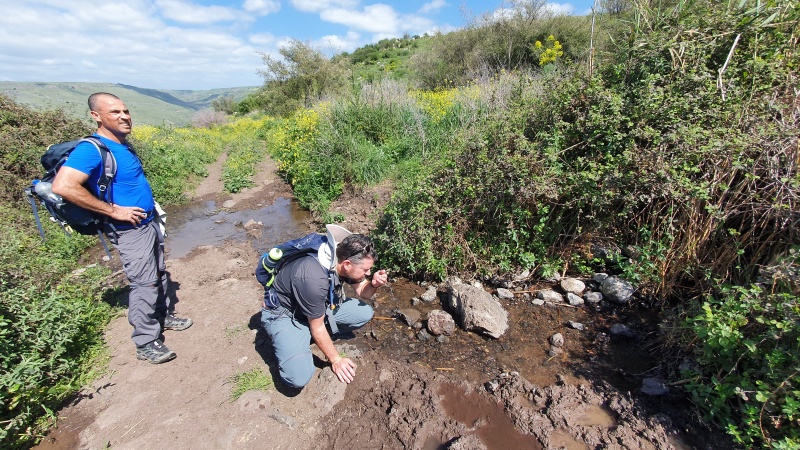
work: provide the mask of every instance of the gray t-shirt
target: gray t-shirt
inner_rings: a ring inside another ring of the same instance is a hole
[[[299,258],[286,264],[278,273],[273,286],[282,306],[293,312],[298,318],[314,319],[324,316],[329,292],[329,277],[328,272],[313,255],[307,255]],[[342,299],[344,295],[342,285],[337,272],[331,270],[334,289],[334,295]]]

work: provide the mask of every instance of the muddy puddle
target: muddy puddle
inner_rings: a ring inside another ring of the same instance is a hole
[[[214,201],[205,201],[171,207],[167,213],[168,236],[165,242],[168,258],[175,259],[185,257],[194,249],[200,246],[221,245],[230,240],[241,241],[250,240],[257,252],[262,253],[267,246],[297,237],[303,234],[300,224],[308,220],[310,214],[302,209],[291,199],[280,197],[272,205],[256,210],[229,211],[221,207]],[[260,223],[261,234],[262,238],[254,239],[248,235],[244,225],[251,220]]]

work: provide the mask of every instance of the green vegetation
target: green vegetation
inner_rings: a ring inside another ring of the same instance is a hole
[[[270,375],[262,371],[258,366],[249,371],[233,375],[229,381],[235,384],[230,396],[232,401],[236,400],[247,391],[256,390],[266,390],[274,384]]]
[[[373,234],[381,254],[381,265],[394,273],[420,279],[442,279],[451,275],[505,276],[527,269],[544,277],[563,271],[584,275],[600,269],[636,282],[640,295],[659,300],[669,318],[661,337],[667,355],[689,361],[675,374],[708,422],[719,425],[744,447],[793,448],[800,446],[800,365],[798,196],[800,192],[797,94],[799,7],[787,0],[721,2],[690,0],[662,2],[607,1],[609,13],[598,18],[589,67],[590,19],[585,17],[548,17],[538,1],[518,2],[517,13],[494,19],[484,18],[463,30],[444,35],[385,40],[331,60],[299,41],[285,49],[283,63],[265,58],[265,87],[240,102],[216,101],[217,110],[240,113],[265,110],[277,118],[248,119],[204,129],[138,128],[135,137],[159,198],[172,203],[204,173],[204,166],[226,151],[225,188],[233,192],[249,185],[256,163],[269,152],[301,203],[325,222],[333,220],[328,207],[341,193],[384,182],[394,183],[394,193]],[[60,120],[58,113],[24,114],[11,102],[2,104],[0,144],[1,174],[14,186],[0,194],[13,207],[2,210],[3,240],[19,250],[4,250],[2,327],[10,327],[22,306],[6,306],[6,289],[19,299],[34,295],[33,286],[65,286],[75,257],[88,242],[80,239],[48,242],[46,255],[64,259],[31,279],[38,245],[17,192],[38,172],[38,155],[45,144],[79,132],[80,124]],[[33,437],[32,421],[57,403],[57,397],[26,398],[23,410],[17,386],[3,378],[3,429],[25,442]],[[77,376],[68,382],[27,378],[25,392],[42,392],[59,382],[74,387]],[[264,374],[246,373],[233,381],[239,386],[259,385],[268,379]],[[5,369],[20,363],[16,353],[3,353]],[[2,328],[1,339],[28,331]],[[97,305],[97,296],[82,293],[85,305]],[[62,351],[93,355],[90,346]],[[94,309],[87,307],[75,316],[94,318]]]
[[[25,447],[35,442],[55,419],[54,412],[68,397],[103,371],[105,354],[102,333],[107,322],[117,313],[119,288],[107,285],[109,270],[98,266],[78,271],[80,257],[89,246],[96,244],[96,238],[77,235],[68,236],[55,224],[43,220],[47,242],[43,244],[36,231],[30,206],[23,198],[22,189],[43,172],[38,160],[47,145],[76,138],[93,132],[82,121],[69,118],[61,111],[35,112],[0,95],[0,175],[5,182],[0,189],[0,362],[0,440],[3,448]],[[254,119],[244,119],[232,124],[209,128],[135,127],[132,139],[142,160],[156,196],[164,205],[185,201],[184,195],[207,174],[205,167],[227,150],[230,155],[225,166],[225,184],[231,192],[251,183],[255,164],[263,157],[263,143],[256,138],[265,123]]]
[[[797,259],[791,249],[798,247],[798,118],[796,100],[798,7],[790,1],[697,2],[648,3],[616,8],[599,29],[592,77],[586,64],[587,18],[547,18],[530,9],[506,20],[487,22],[434,39],[414,57],[412,80],[435,91],[418,92],[403,81],[384,79],[297,113],[280,123],[266,141],[302,203],[327,220],[327,205],[342,192],[393,178],[396,190],[373,236],[381,246],[382,264],[394,272],[414,277],[442,279],[456,273],[494,275],[530,269],[543,276],[568,270],[582,275],[600,269],[617,273],[636,283],[642,296],[656,298],[677,312],[662,337],[665,343],[679,343],[674,353],[699,362],[685,384],[707,419],[722,426],[743,446],[797,447],[798,374]],[[766,274],[775,267],[785,267],[780,283]],[[591,253],[597,245],[610,251],[606,260]],[[354,53],[359,63],[377,48]]]

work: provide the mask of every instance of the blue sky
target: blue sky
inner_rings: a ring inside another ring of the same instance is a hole
[[[205,89],[262,85],[263,79],[256,73],[263,65],[259,52],[277,56],[279,48],[291,39],[299,39],[330,55],[355,49],[384,38],[448,31],[464,27],[470,19],[495,14],[512,5],[510,1],[440,0],[232,0],[0,0],[0,81],[79,82],[112,82],[157,89]],[[563,0],[547,3],[546,8],[555,14],[589,15],[594,0]]]

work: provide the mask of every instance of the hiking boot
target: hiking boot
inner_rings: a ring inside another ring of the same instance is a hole
[[[155,340],[141,347],[137,347],[137,359],[142,360],[146,360],[153,364],[160,364],[171,360],[176,357],[176,353],[172,351],[159,340]]]
[[[163,330],[168,330],[181,331],[190,327],[194,322],[189,318],[178,318],[171,314],[167,314],[164,320]]]

